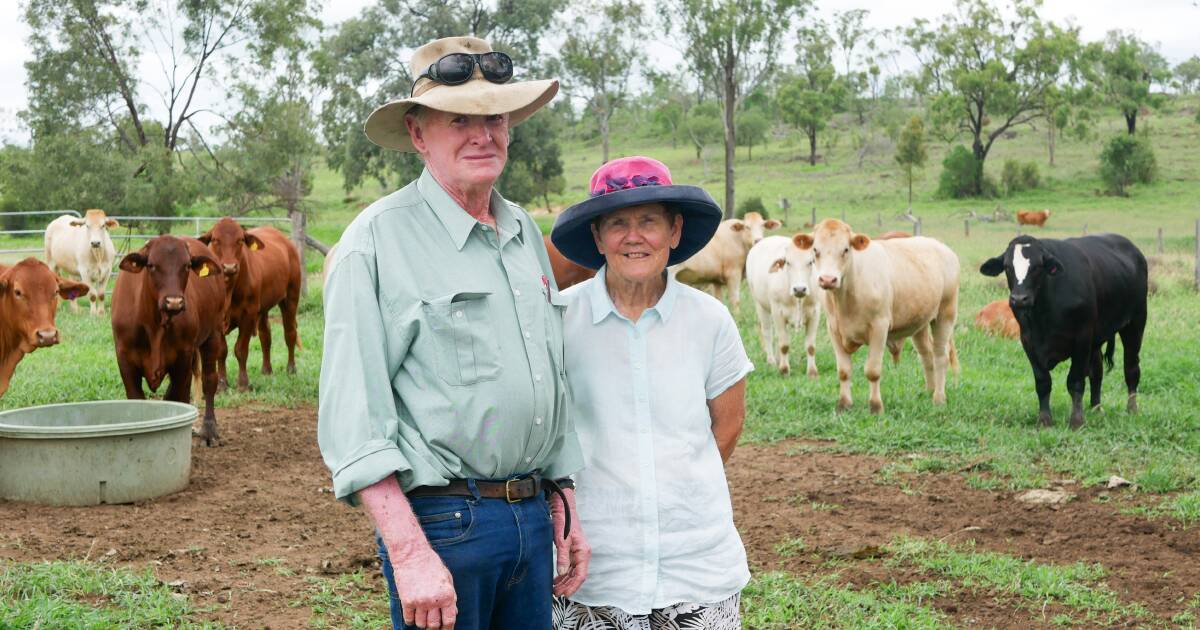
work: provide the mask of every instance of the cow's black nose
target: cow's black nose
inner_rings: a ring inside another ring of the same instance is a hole
[[[91,247],[95,248],[99,248],[101,246],[101,242],[99,241],[92,241],[91,243]]]
[[[1022,308],[1032,306],[1032,297],[1027,295],[1015,296],[1010,296],[1009,304],[1011,308]]]

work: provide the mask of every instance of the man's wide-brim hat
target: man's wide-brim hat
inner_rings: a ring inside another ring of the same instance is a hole
[[[667,265],[679,264],[701,250],[712,238],[722,219],[722,211],[710,195],[701,187],[672,184],[670,170],[662,163],[649,157],[633,156],[611,161],[602,166],[593,174],[589,188],[591,197],[564,210],[557,219],[551,235],[552,243],[567,258],[589,269],[599,269],[606,261],[598,250],[590,227],[596,218],[627,207],[658,202],[684,216],[680,244],[671,251]]]
[[[457,85],[446,85],[427,77],[417,79],[410,97],[392,101],[378,108],[367,117],[364,130],[369,140],[382,147],[405,152],[415,152],[414,148],[403,117],[414,106],[419,105],[433,109],[457,114],[480,115],[509,114],[509,127],[520,123],[550,101],[557,94],[559,83],[553,79],[496,84],[485,79],[477,65],[472,77],[464,83]],[[480,54],[493,51],[485,40],[473,37],[450,37],[436,40],[417,49],[411,61],[412,77],[419,77],[431,65],[447,54],[457,53]]]

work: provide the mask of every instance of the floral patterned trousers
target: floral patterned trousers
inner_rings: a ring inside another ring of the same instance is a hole
[[[552,610],[554,629],[559,630],[741,630],[741,624],[739,608],[740,594],[735,594],[723,601],[707,604],[683,603],[652,610],[648,615],[633,615],[613,606],[589,606],[558,597],[554,598]]]

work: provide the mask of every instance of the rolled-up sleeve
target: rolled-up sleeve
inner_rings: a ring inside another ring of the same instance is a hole
[[[333,491],[338,499],[357,505],[356,492],[394,473],[410,470],[411,464],[398,448],[397,439],[399,421],[391,381],[394,367],[388,357],[403,356],[408,342],[404,337],[388,339],[377,289],[377,278],[373,254],[359,251],[345,251],[334,264],[324,292],[324,346],[319,388],[318,441],[322,457],[332,473]]]
[[[706,398],[710,400],[715,399],[727,389],[738,382],[754,369],[747,355],[735,322],[729,313],[725,312],[718,330],[714,345],[711,366],[705,384]]]
[[[543,476],[555,479],[566,477],[580,471],[584,468],[584,461],[578,437],[574,429],[573,421],[568,418],[568,432],[559,437],[556,441],[549,459],[550,463],[543,472]],[[570,416],[569,410],[566,415]]]

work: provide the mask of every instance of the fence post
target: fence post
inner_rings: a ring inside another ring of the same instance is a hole
[[[814,226],[816,225],[816,210],[815,206],[811,208],[811,225]]]
[[[1196,224],[1196,238],[1195,242],[1196,254],[1195,279],[1195,286],[1196,290],[1200,291],[1200,219],[1197,219]]]
[[[922,221],[918,218],[914,225],[914,236],[921,236],[922,230]]]
[[[876,224],[877,222],[877,228],[881,228],[882,227],[882,223],[881,212],[877,212],[877,219]]]
[[[299,255],[301,274],[301,296],[305,295],[307,291],[307,273],[305,265],[305,249],[306,241],[305,236],[306,218],[304,213],[300,211],[293,211],[290,213],[291,223],[291,236]]]
[[[783,212],[783,223],[785,226],[788,222],[788,218],[790,205],[789,200],[785,197],[781,197],[780,205]]]
[[[965,219],[964,222],[964,233],[965,237],[969,237],[970,235],[970,224],[969,219]]]
[[[1086,222],[1083,226],[1082,234],[1085,236],[1088,234],[1088,225]]]
[[[841,211],[841,219],[843,223],[846,223],[846,210],[843,208]]]
[[[1160,226],[1157,231],[1157,246],[1158,254],[1160,255],[1164,254],[1165,251],[1163,229]]]

